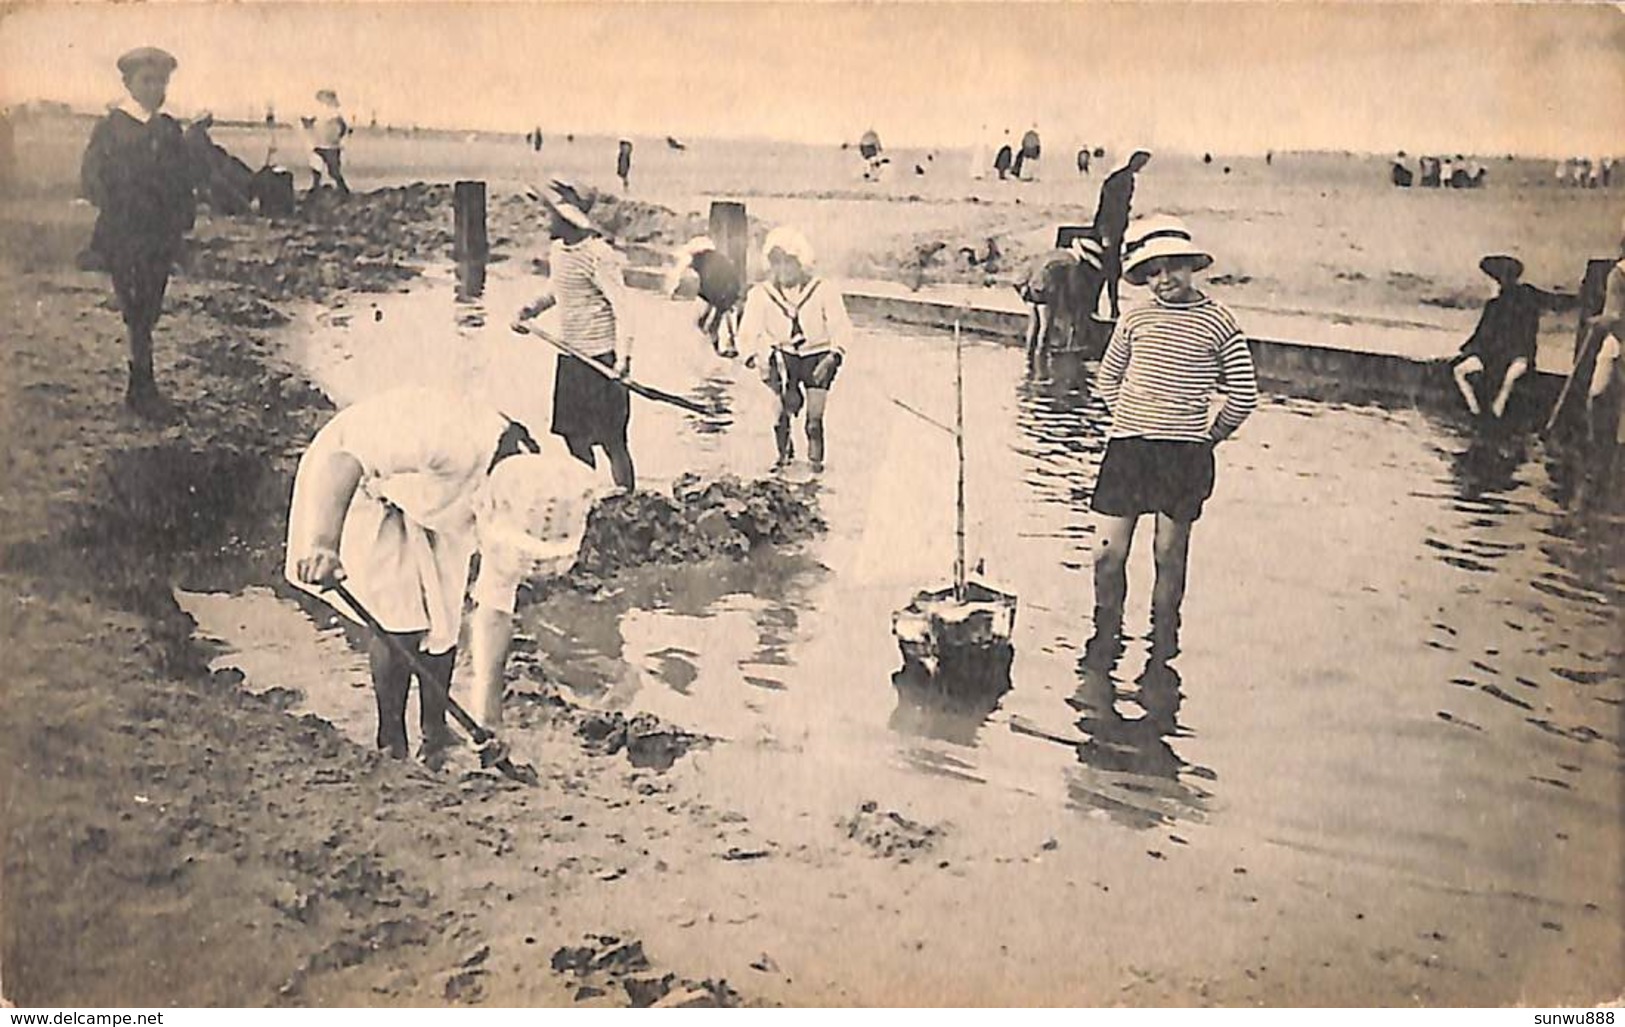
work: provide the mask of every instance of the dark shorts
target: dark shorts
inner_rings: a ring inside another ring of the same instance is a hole
[[[803,389],[830,389],[839,371],[839,360],[826,378],[820,379],[815,372],[819,364],[827,356],[828,352],[802,356],[781,351],[776,352],[783,375],[775,386],[782,397],[785,411],[791,416],[797,416],[804,405]]]
[[[558,358],[554,391],[552,433],[563,437],[573,452],[579,453],[596,445],[605,446],[626,440],[630,414],[630,393],[621,384],[593,370],[577,358],[561,354]],[[613,352],[594,357],[597,363],[613,367],[615,360]]]
[[[1158,512],[1182,524],[1199,519],[1205,500],[1212,495],[1215,478],[1213,447],[1209,444],[1120,437],[1108,443],[1092,499],[1092,510],[1105,516],[1126,517]]]

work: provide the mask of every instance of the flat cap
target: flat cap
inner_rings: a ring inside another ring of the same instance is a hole
[[[124,54],[117,60],[117,66],[121,74],[128,76],[143,67],[158,67],[166,73],[172,73],[179,65],[175,57],[166,51],[155,47],[139,47]]]

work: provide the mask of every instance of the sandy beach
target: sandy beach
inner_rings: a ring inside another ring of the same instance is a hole
[[[939,412],[952,403],[952,339],[865,323],[831,407],[829,472],[805,487],[827,530],[732,559],[644,566],[536,595],[521,611],[504,737],[542,776],[537,788],[508,783],[463,753],[439,773],[370,752],[373,710],[359,634],[279,582],[290,474],[312,431],[339,407],[396,384],[452,381],[545,424],[553,357],[506,326],[535,290],[543,227],[517,195],[524,182],[557,175],[611,187],[614,140],[548,138],[540,159],[515,138],[359,133],[347,154],[352,200],[321,199],[285,222],[203,216],[159,327],[159,377],[183,405],[182,423],[155,429],[121,413],[122,341],[106,277],[73,269],[91,214],[71,200],[84,123],[39,120],[18,126],[36,160],[0,212],[0,332],[9,355],[0,390],[9,484],[0,494],[9,708],[19,715],[4,747],[4,992],[19,1005],[1593,1005],[1625,992],[1625,617],[1625,556],[1617,517],[1574,514],[1557,461],[1537,438],[1489,448],[1449,416],[1272,396],[1223,453],[1222,483],[1193,559],[1187,647],[1171,677],[1136,638],[1115,674],[1085,671],[1093,491],[1107,417],[1082,368],[1030,375],[1018,350],[982,339],[965,348],[972,554],[1022,595],[1011,690],[970,706],[946,704],[900,680],[889,611],[950,567],[953,517],[949,445],[890,401]],[[1613,251],[1623,190],[1557,190],[1545,162],[1494,160],[1483,191],[1393,190],[1383,156],[1281,153],[1260,157],[1158,155],[1143,177],[1135,209],[1183,216],[1218,254],[1210,288],[1244,319],[1466,336],[1491,288],[1478,257],[1514,251],[1534,284],[1574,291],[1586,259]],[[1101,174],[1081,178],[1057,148],[1034,183],[971,182],[964,151],[897,151],[891,182],[861,183],[855,155],[830,147],[640,139],[624,212],[639,241],[670,248],[697,230],[712,199],[744,199],[755,224],[803,227],[831,277],[1006,294],[1022,260],[1092,214]],[[716,403],[715,418],[640,405],[632,425],[645,490],[670,493],[684,475],[762,477],[772,457],[769,393],[697,335],[688,303],[639,292],[640,376]],[[495,262],[471,296],[450,262],[450,181],[489,181]],[[980,246],[992,237],[1008,259],[992,276],[914,259],[922,245]],[[226,128],[215,138],[257,167],[264,130]],[[1133,569],[1130,630],[1145,630],[1149,556]],[[1573,313],[1545,320],[1542,356],[1572,348]]]

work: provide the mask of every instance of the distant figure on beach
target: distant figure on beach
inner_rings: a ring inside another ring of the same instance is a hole
[[[635,469],[628,441],[630,410],[628,390],[618,381],[631,373],[633,340],[622,258],[608,244],[589,217],[592,201],[569,183],[558,181],[529,193],[548,212],[550,237],[550,289],[518,313],[520,323],[534,318],[556,305],[560,307],[563,341],[582,356],[559,354],[554,387],[552,433],[563,438],[572,455],[589,467],[597,467],[594,449],[604,449],[616,485],[629,493],[635,488]],[[587,359],[614,370],[607,376],[585,365]]]
[[[679,152],[686,151],[687,145],[675,137],[671,136],[666,136],[666,142],[668,149]]]
[[[1037,164],[1041,156],[1041,141],[1035,126],[1024,133],[1012,170],[1017,180],[1030,181],[1035,180]]]
[[[1023,280],[1015,287],[1027,306],[1028,318],[1025,344],[1029,365],[1035,364],[1040,357],[1059,351],[1070,351],[1076,348],[1080,326],[1086,325],[1096,309],[1104,280],[1103,248],[1096,239],[1081,236],[1074,238],[1068,247],[1052,249],[1033,258]]]
[[[1091,163],[1091,154],[1089,149],[1086,145],[1078,150],[1076,158],[1076,164],[1079,174],[1086,176],[1090,173]]]
[[[1127,586],[1126,565],[1138,519],[1155,513],[1155,581],[1152,600],[1152,659],[1165,662],[1177,655],[1190,533],[1215,485],[1214,448],[1237,430],[1258,405],[1257,377],[1248,344],[1231,312],[1193,286],[1195,273],[1211,265],[1212,259],[1177,218],[1153,217],[1138,223],[1124,251],[1124,276],[1131,284],[1151,286],[1152,302],[1127,312],[1115,327],[1097,375],[1096,389],[1112,413],[1108,442],[1090,505],[1100,517],[1100,541],[1094,568],[1095,596],[1094,633],[1085,648],[1085,660],[1095,666],[1112,664],[1120,653]],[[1210,412],[1220,394],[1225,398],[1216,415]]]
[[[1266,166],[1271,166],[1273,161],[1273,151],[1267,151],[1266,153],[1265,160]]]
[[[11,108],[0,109],[0,196],[7,195],[11,190],[15,175],[15,152],[14,131]]]
[[[854,334],[840,289],[813,275],[814,254],[810,244],[799,231],[782,225],[769,233],[763,247],[770,270],[769,280],[753,287],[747,297],[739,334],[747,366],[755,369],[780,400],[774,430],[777,453],[775,469],[785,469],[793,461],[792,420],[805,408],[808,455],[813,473],[821,473],[825,463],[825,412],[829,393]]]
[[[1440,163],[1436,157],[1424,156],[1419,159],[1419,166],[1420,186],[1428,188],[1435,188],[1440,186]]]
[[[1391,162],[1390,176],[1392,185],[1402,188],[1410,188],[1413,183],[1413,174],[1405,163],[1403,152],[1394,158]]]
[[[698,291],[704,307],[696,323],[720,356],[729,357],[737,356],[738,317],[740,300],[744,291],[743,276],[732,260],[718,250],[710,236],[699,236],[687,243],[679,253],[679,267],[692,268],[698,279]]]
[[[544,142],[544,136],[541,128],[538,126],[528,133],[526,138],[533,151],[537,153],[541,152]]]
[[[1003,141],[994,158],[994,168],[1000,181],[1007,180],[1014,164],[1014,150],[1009,137],[1009,131],[1005,129]]]
[[[618,152],[616,162],[616,175],[622,181],[623,192],[629,190],[629,179],[632,163],[633,145],[631,141],[626,139],[620,139],[618,146]]]
[[[1447,157],[1441,163],[1439,177],[1439,186],[1447,188],[1453,188],[1457,187],[1456,175],[1457,167],[1454,161]]]
[[[310,135],[312,149],[316,162],[312,166],[312,183],[309,192],[314,193],[321,187],[323,170],[330,176],[341,195],[348,196],[350,191],[342,171],[342,149],[344,140],[352,131],[344,117],[336,92],[331,89],[322,89],[315,94],[320,108],[316,114],[300,119]]]
[[[1519,281],[1524,271],[1523,263],[1511,255],[1488,255],[1479,262],[1479,269],[1497,283],[1498,293],[1485,304],[1477,326],[1452,363],[1453,376],[1470,413],[1476,418],[1483,416],[1483,405],[1478,395],[1479,385],[1490,391],[1489,416],[1501,421],[1517,382],[1534,369],[1540,316],[1543,311],[1557,309],[1571,299]]]
[[[1122,273],[1122,252],[1124,237],[1130,218],[1136,174],[1146,166],[1152,157],[1149,151],[1135,150],[1125,165],[1110,174],[1102,184],[1093,222],[1104,248],[1106,284],[1109,296],[1111,316],[1114,320],[1119,316],[1119,279]]]
[[[124,53],[116,63],[129,97],[94,126],[81,163],[81,186],[84,197],[98,209],[87,264],[109,272],[126,330],[129,353],[129,374],[125,402],[130,410],[143,418],[167,419],[172,411],[160,394],[155,381],[153,336],[172,268],[181,251],[183,236],[194,226],[197,167],[188,152],[179,123],[162,110],[176,59],[161,49],[144,47]]]

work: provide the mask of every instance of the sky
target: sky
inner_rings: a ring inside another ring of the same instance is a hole
[[[697,137],[764,137],[822,143],[850,141],[872,126],[888,145],[962,145],[1035,125],[1053,138],[1227,153],[1299,149],[1397,150],[1555,155],[1625,153],[1625,4],[1410,4],[1212,3],[520,4],[397,2],[8,4],[0,21],[0,103],[52,98],[95,111],[123,96],[114,60],[134,45],[162,45],[181,60],[170,97],[180,114],[208,109],[225,118],[261,117],[269,101],[284,118],[307,108],[316,88],[335,87],[355,121],[454,128]]]

